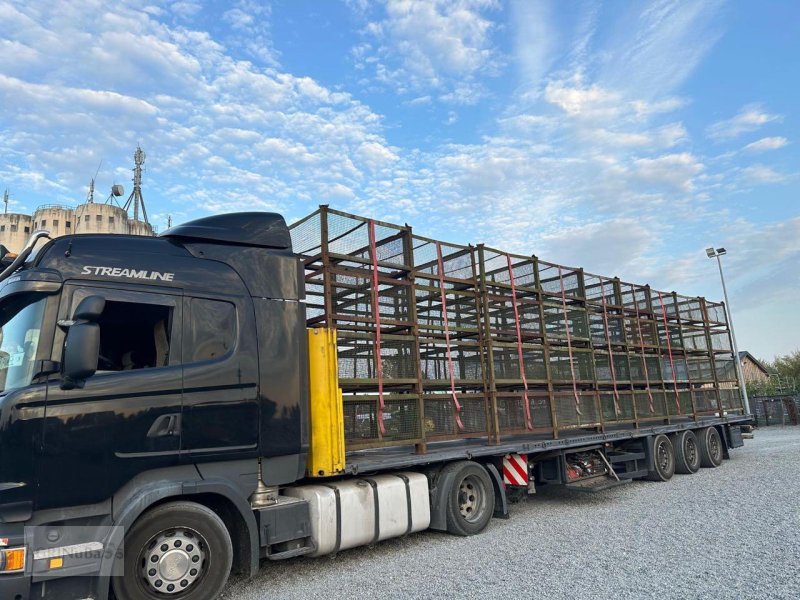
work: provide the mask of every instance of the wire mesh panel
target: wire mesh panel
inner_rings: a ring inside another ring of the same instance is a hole
[[[644,421],[658,419],[662,419],[667,416],[666,399],[665,391],[659,386],[634,391],[637,415],[637,420]]]
[[[486,436],[488,432],[488,406],[486,396],[482,393],[457,393],[456,398],[460,406],[460,410],[456,411],[456,406],[449,392],[426,393],[424,397],[425,415],[424,423],[426,439],[451,439],[457,437]]]
[[[696,412],[707,414],[717,412],[718,408],[718,393],[716,389],[702,387],[704,388],[697,388],[693,390]]]
[[[546,296],[560,298],[565,295],[569,300],[581,300],[585,299],[585,295],[582,281],[581,270],[551,263],[539,261],[538,266],[540,284],[542,291]]]
[[[526,395],[523,391],[501,391],[496,394],[497,414],[497,422],[500,431],[505,434],[510,434],[528,431],[552,431],[552,423],[550,401],[548,394],[541,392],[531,392],[527,393],[528,405],[528,410],[531,417],[531,427],[527,428],[526,421],[525,401]]]
[[[595,379],[593,354],[589,349],[573,349],[571,355],[569,349],[562,347],[551,347],[549,353],[549,361],[550,375],[553,382],[557,384],[567,383],[574,380],[580,383],[592,383]]]
[[[525,374],[528,383],[547,383],[547,378],[545,355],[545,350],[542,345],[530,344],[521,344],[522,362],[520,366],[520,348],[515,344],[507,342],[494,342],[493,347],[493,360],[494,378],[497,386],[510,385],[521,385],[521,371]]]
[[[616,392],[608,391],[600,391],[599,395],[602,411],[604,423],[612,423],[617,422],[622,423],[634,421],[634,392],[627,390]]]
[[[723,409],[728,411],[743,412],[743,400],[739,389],[733,385],[726,386],[721,386],[719,392],[721,405]]]
[[[442,339],[432,338],[420,338],[420,368],[424,389],[430,389],[441,387],[449,387],[453,381],[457,387],[481,387],[484,381],[483,364],[481,357],[482,348],[476,341],[452,342],[448,343]]]
[[[737,375],[735,362],[732,355],[716,355],[714,359],[715,372],[717,381],[722,382],[733,382],[737,381]]]
[[[596,392],[581,391],[576,394],[570,391],[554,391],[553,396],[556,408],[556,418],[559,429],[568,429],[580,427],[595,427],[602,425],[600,413],[598,397]]]
[[[350,449],[400,443],[413,443],[421,438],[419,412],[420,402],[415,394],[385,394],[383,398],[384,408],[382,416],[385,431],[381,434],[378,417],[380,400],[377,394],[355,394],[343,396],[343,410],[345,434],[345,442]]]
[[[705,306],[707,318],[707,323],[712,324],[716,324],[727,325],[727,320],[725,308],[723,303],[717,303],[705,301]]]
[[[683,324],[692,324],[703,325],[705,322],[704,313],[702,307],[702,302],[700,298],[697,298],[675,295],[678,316]]]
[[[377,355],[373,338],[367,334],[344,331],[340,331],[338,337],[338,359],[340,384],[344,391],[377,385],[378,374]],[[380,351],[382,374],[385,386],[413,384],[417,377],[417,361],[414,347],[415,339],[410,336],[387,335],[382,338]]]

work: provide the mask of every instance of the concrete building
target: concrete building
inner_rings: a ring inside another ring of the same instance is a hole
[[[155,233],[149,223],[129,218],[125,210],[114,204],[85,203],[74,207],[62,205],[45,205],[38,207],[32,216],[16,213],[0,213],[0,244],[6,247],[8,251],[15,253],[21,251],[33,231],[40,229],[48,230],[53,238],[73,234],[98,233],[127,234],[151,236]]]
[[[37,208],[32,216],[7,212],[9,198],[7,189],[3,198],[6,212],[0,215],[0,242],[9,252],[16,253],[21,251],[33,231],[40,229],[47,230],[53,238],[67,235],[93,233],[124,234],[154,236],[154,231],[148,220],[142,192],[142,169],[145,159],[145,152],[137,146],[134,156],[134,189],[123,208],[111,201],[123,195],[123,185],[113,185],[111,195],[106,203],[94,203],[95,179],[91,180],[87,201],[74,207],[62,205],[43,205]],[[130,219],[128,208],[133,212],[134,217]]]
[[[13,252],[17,252],[22,249],[34,228],[32,216],[18,213],[2,213],[0,216],[0,243]]]

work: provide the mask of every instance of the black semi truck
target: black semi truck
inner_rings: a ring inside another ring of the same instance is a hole
[[[294,254],[289,229],[281,216],[269,213],[243,213],[209,217],[180,225],[155,238],[113,235],[74,235],[52,239],[38,231],[17,258],[6,257],[0,283],[0,592],[2,600],[164,599],[207,600],[218,597],[232,571],[254,575],[261,561],[321,555],[429,528],[470,536],[484,530],[492,517],[507,517],[509,501],[545,483],[596,489],[640,478],[667,480],[675,473],[718,466],[731,448],[742,446],[740,425],[750,420],[743,410],[728,410],[718,401],[705,412],[691,400],[689,409],[675,386],[676,410],[655,414],[650,383],[646,391],[654,418],[640,414],[628,422],[594,422],[543,431],[535,427],[539,412],[533,382],[520,393],[529,404],[528,423],[504,436],[497,436],[508,413],[502,381],[487,382],[483,426],[467,430],[468,414],[456,412],[452,435],[411,443],[397,437],[396,428],[408,414],[407,405],[391,408],[407,391],[392,366],[391,332],[385,322],[344,345],[333,326],[308,318],[304,301],[314,259]],[[342,357],[364,340],[378,344],[379,393],[339,381]],[[366,286],[380,305],[383,257],[362,252],[353,259],[376,275]],[[432,398],[458,406],[453,358],[448,346],[450,381]],[[414,416],[417,438],[433,432],[435,413]],[[574,371],[570,392],[577,401],[590,393]],[[721,393],[711,383],[689,389],[698,398]],[[556,399],[559,390],[550,382],[541,394]],[[335,312],[335,292],[327,288],[327,308]],[[581,349],[572,341],[569,364]],[[379,442],[365,443],[364,430]]]

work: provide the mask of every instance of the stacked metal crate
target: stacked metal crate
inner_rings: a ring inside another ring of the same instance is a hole
[[[490,410],[488,403],[480,313],[480,293],[478,285],[475,247],[445,243],[412,234],[413,258],[412,276],[417,326],[415,333],[418,341],[424,417],[423,424],[426,441],[488,435]]]
[[[476,247],[445,243],[415,235],[408,225],[399,226],[347,214],[324,207],[291,227],[294,250],[305,260],[308,325],[337,328],[340,384],[343,390],[346,442],[350,449],[414,443],[422,453],[427,442],[481,436],[496,444],[504,437],[527,433],[557,437],[568,429],[625,426],[742,410],[724,305],[699,298],[677,295],[539,260],[536,256],[509,253],[480,245]]]
[[[665,392],[658,317],[653,308],[652,298],[653,294],[649,286],[622,282],[618,282],[622,307],[624,327],[629,361],[631,382],[634,398],[635,422],[644,422],[663,419],[668,416],[667,398]]]
[[[294,250],[305,262],[308,325],[332,327],[337,330],[339,381],[343,392],[346,441],[351,448],[403,443],[423,444],[424,434],[420,359],[415,296],[412,274],[413,252],[410,227],[392,225],[343,213],[324,206],[291,227]]]
[[[552,388],[552,401],[554,406],[555,426],[557,430],[601,426],[602,418],[596,384],[597,378],[582,270],[537,260],[537,277],[542,296],[542,306],[543,322],[548,359],[548,366]]]
[[[720,411],[741,412],[741,401],[735,362],[733,356],[732,341],[725,308],[723,303],[717,303],[704,300],[705,315],[709,342],[709,352],[712,360],[715,383],[713,387],[718,394]]]
[[[494,418],[492,422],[492,438],[498,440],[501,436],[530,431],[551,431],[553,424],[550,379],[544,329],[542,325],[542,296],[537,277],[536,257],[512,254],[478,245],[478,255],[483,327],[484,350],[486,358],[488,392]]]

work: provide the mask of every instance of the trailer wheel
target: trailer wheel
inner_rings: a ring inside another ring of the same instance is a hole
[[[700,452],[697,438],[693,431],[689,430],[676,433],[673,438],[673,444],[675,452],[676,472],[683,474],[692,474],[697,472],[700,468]]]
[[[126,535],[124,545],[124,577],[113,577],[112,586],[118,600],[213,600],[220,594],[228,578],[232,564],[232,543],[226,527],[220,517],[205,506],[192,502],[180,501],[161,505],[147,512],[137,520]]]
[[[462,461],[446,465],[441,472],[442,479],[452,473],[451,485],[447,491],[446,528],[449,533],[463,536],[474,535],[481,532],[488,524],[494,511],[494,492],[489,475],[484,467],[477,463],[470,461]]]
[[[676,467],[675,455],[672,443],[667,435],[659,434],[653,440],[652,445],[654,470],[649,472],[647,478],[652,481],[667,481],[672,478]]]
[[[716,428],[712,426],[699,431],[698,439],[699,443],[701,466],[707,468],[714,468],[721,465],[723,458],[722,440]]]

